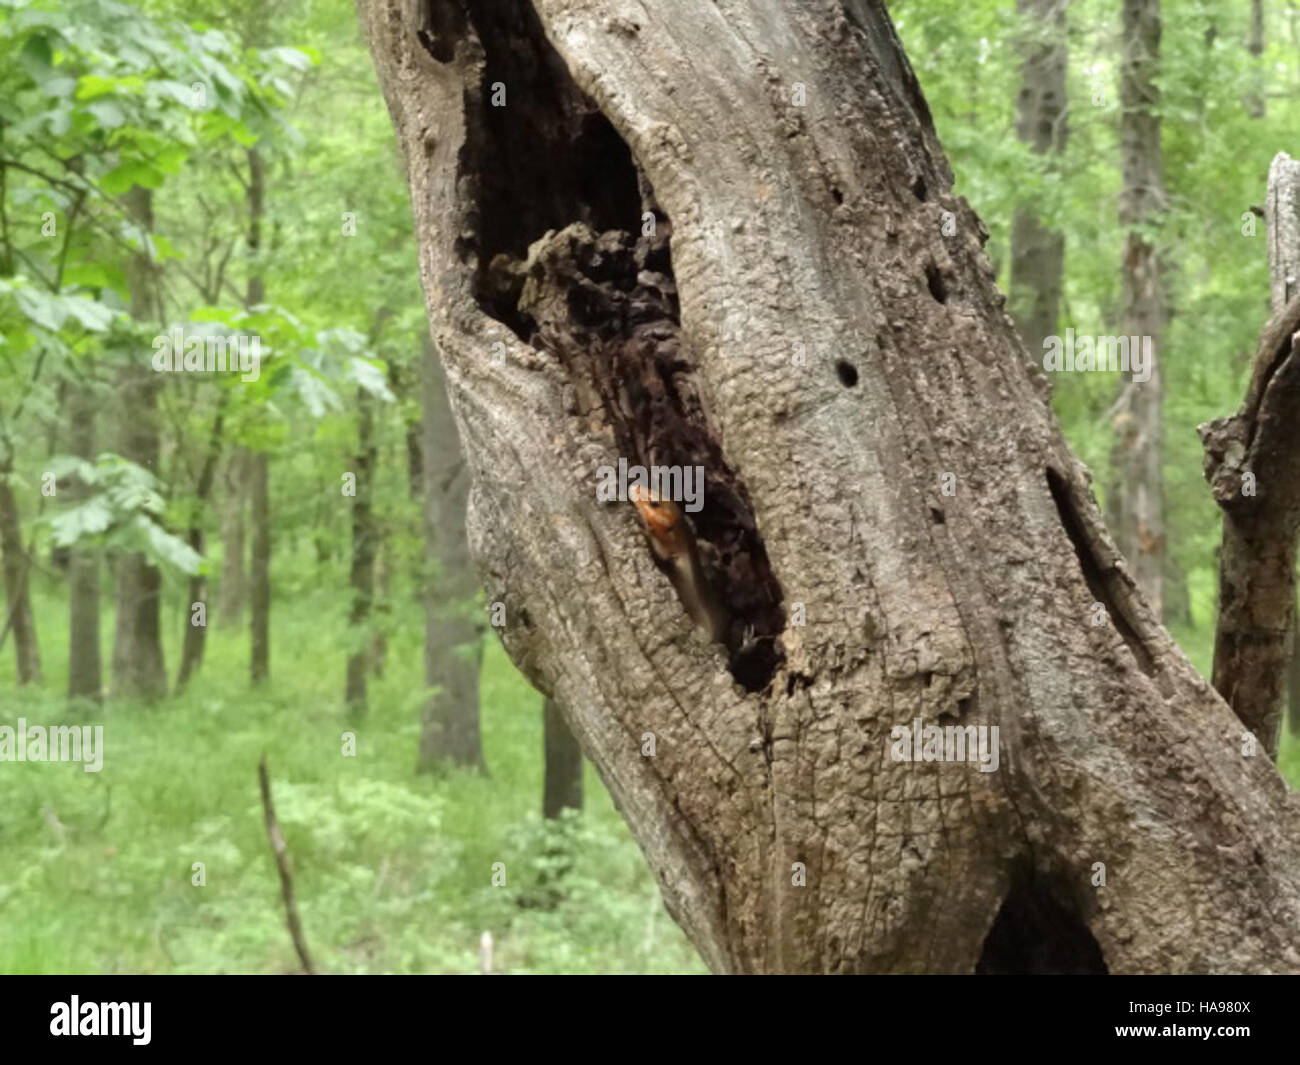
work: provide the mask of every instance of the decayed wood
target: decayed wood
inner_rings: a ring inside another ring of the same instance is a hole
[[[715,971],[981,971],[1031,964],[1008,925],[1055,938],[1048,967],[1112,971],[1279,971],[1300,969],[1296,819],[1275,769],[1265,758],[1242,756],[1241,725],[1159,625],[1121,562],[1048,405],[1046,379],[1026,355],[996,291],[977,217],[954,194],[926,106],[880,0],[360,0],[360,8],[409,174],[431,325],[472,475],[469,534],[490,601],[507,604],[503,641],[513,660],[564,707],[569,723],[631,825],[672,911]],[[673,414],[715,446],[740,506],[716,526],[721,577],[750,521],[781,601],[770,676],[756,691],[732,672],[731,652],[690,622],[625,503],[597,498],[597,472]],[[519,306],[530,247],[582,222],[596,238],[567,283],[567,314],[540,323]],[[891,758],[891,729],[917,721],[999,728],[997,768]],[[645,223],[642,190],[671,227],[670,260],[645,271],[672,280],[656,326],[639,313],[657,280],[623,273],[620,251]],[[662,397],[610,394],[602,384],[610,359],[643,379],[667,360]]]
[[[1274,314],[1260,338],[1244,403],[1239,413],[1198,427],[1205,449],[1205,474],[1223,514],[1218,613],[1212,683],[1271,756],[1276,756],[1284,681],[1294,622],[1296,537],[1300,526],[1300,456],[1294,445],[1295,427],[1300,416],[1300,356],[1293,341],[1300,328],[1300,298],[1296,294],[1300,241],[1295,207],[1300,168],[1281,152],[1270,167],[1266,212]]]

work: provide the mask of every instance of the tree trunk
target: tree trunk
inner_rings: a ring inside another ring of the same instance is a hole
[[[1108,501],[1109,520],[1117,545],[1158,618],[1162,615],[1163,558],[1165,547],[1162,448],[1163,420],[1162,343],[1166,312],[1158,250],[1141,227],[1152,225],[1164,207],[1159,92],[1156,82],[1160,67],[1160,0],[1123,0],[1123,52],[1121,62],[1121,138],[1123,186],[1120,203],[1120,222],[1127,229],[1122,266],[1124,301],[1122,331],[1132,345],[1151,338],[1151,377],[1143,383],[1124,373],[1113,421],[1116,437],[1112,455],[1114,480]]]
[[[18,505],[9,478],[12,473],[12,466],[0,467],[0,566],[3,570],[6,599],[6,620],[0,631],[12,632],[16,656],[16,675],[19,686],[41,682],[42,676],[38,639],[30,597],[31,560],[22,542],[22,531]]]
[[[206,577],[201,573],[189,577],[189,597],[184,632],[181,663],[177,681],[177,690],[183,690],[192,674],[202,665],[206,638]],[[205,540],[203,526],[206,505],[211,495],[217,467],[220,461],[226,400],[224,394],[218,403],[208,444],[195,491],[194,513],[187,533],[187,541],[198,555],[203,556]],[[202,618],[196,617],[194,608],[202,603],[204,611]]]
[[[269,488],[269,456],[264,451],[252,454],[249,465],[252,530],[251,559],[251,620],[250,677],[252,684],[257,685],[268,681],[270,674],[270,634],[269,629],[271,602],[270,567],[272,549]]]
[[[1294,449],[1294,427],[1300,416],[1300,354],[1293,349],[1293,337],[1300,328],[1300,300],[1297,295],[1300,260],[1300,164],[1280,152],[1270,166],[1266,203],[1273,317],[1258,347],[1245,401],[1239,413],[1198,427],[1206,449],[1205,473],[1224,515],[1213,675],[1213,683],[1270,755],[1277,753],[1283,688],[1288,672],[1287,658],[1296,654],[1291,634],[1294,626],[1296,539],[1300,524],[1300,458]]]
[[[364,390],[358,389],[358,448],[353,464],[356,494],[352,501],[352,556],[350,574],[352,601],[349,616],[350,635],[353,647],[346,664],[345,703],[353,715],[365,714],[366,706],[366,683],[371,661],[371,636],[367,629],[374,595],[375,561],[375,530],[372,508],[375,449],[373,438],[373,402]]]
[[[100,639],[100,569],[99,550],[95,545],[82,543],[71,548],[68,559],[69,603],[69,701],[87,700],[97,704],[101,702],[103,686]],[[67,429],[68,448],[70,453],[90,463],[96,461],[95,433],[97,402],[86,386],[75,385],[70,388],[67,399],[68,422]],[[84,500],[88,494],[87,486],[75,478],[67,487],[67,497],[74,503]]]
[[[141,552],[131,552],[118,560],[117,571],[115,632],[111,663],[113,693],[116,697],[155,700],[166,696],[167,680],[161,636],[161,571]],[[157,413],[159,378],[146,361],[129,363],[121,369],[120,439],[119,450],[123,456],[158,476],[161,444]],[[160,322],[153,263],[147,250],[143,249],[134,256],[129,268],[131,315],[139,321]],[[148,189],[133,187],[125,196],[132,219],[147,232],[153,231],[152,196]]]
[[[484,768],[479,722],[479,673],[482,655],[482,637],[475,604],[478,583],[471,564],[465,529],[468,476],[447,397],[445,376],[432,342],[426,339],[423,379],[422,454],[425,550],[430,576],[424,591],[425,627],[424,656],[426,685],[431,689],[423,714],[417,769],[428,772],[447,765]]]
[[[270,680],[270,615],[271,603],[270,570],[272,548],[269,485],[269,455],[263,451],[252,455],[248,464],[252,527],[251,564],[250,680],[254,686]],[[265,302],[265,287],[258,260],[262,243],[262,223],[265,210],[265,193],[266,175],[265,162],[258,147],[247,150],[249,173],[246,196],[249,216],[247,243],[253,266],[247,283],[246,302],[250,308]]]
[[[553,699],[547,698],[544,703],[544,763],[543,816],[548,819],[558,818],[565,808],[581,809],[583,802],[582,782],[583,770],[583,758],[580,746],[566,722],[558,703]]]
[[[1067,140],[1066,81],[1066,10],[1068,0],[1018,0],[1017,9],[1026,22],[1021,50],[1021,86],[1017,102],[1017,136],[1038,155],[1060,156]],[[1044,349],[1044,339],[1057,333],[1064,268],[1064,236],[1043,226],[1032,200],[1016,205],[1012,227],[1009,307],[1029,351],[1040,356]]]
[[[247,484],[250,471],[250,455],[244,447],[237,447],[232,452],[226,464],[221,535],[223,544],[222,572],[218,610],[218,619],[222,627],[236,628],[242,626],[248,593],[248,581],[245,565],[245,512],[248,493]]]
[[[406,0],[360,0],[374,57],[408,166],[428,309],[471,474],[468,533],[491,602],[505,605],[504,647],[536,686],[559,701],[653,867],[669,909],[717,972],[1288,971],[1300,966],[1300,836],[1284,783],[1267,759],[1241,756],[1239,722],[1171,640],[1118,555],[1050,408],[1044,374],[1025,352],[996,290],[978,219],[956,195],[923,98],[880,0],[666,0],[633,8],[619,0],[417,5]],[[595,488],[617,461],[705,466],[703,508],[691,512],[699,573],[731,620],[714,643],[693,622],[628,503],[603,500]],[[949,728],[929,759],[899,729]],[[986,738],[984,773],[955,740]]]

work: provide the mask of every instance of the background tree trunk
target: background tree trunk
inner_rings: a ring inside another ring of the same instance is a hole
[[[583,804],[582,778],[583,774],[583,758],[580,746],[566,722],[561,708],[554,699],[547,698],[544,702],[544,764],[543,817],[550,819],[558,818],[565,808],[581,809]]]
[[[504,646],[537,687],[558,700],[645,852],[670,910],[717,972],[1228,971],[1288,971],[1300,966],[1300,827],[1274,765],[1241,754],[1240,723],[1164,632],[1103,527],[1083,470],[1062,440],[1039,364],[1029,360],[995,288],[978,218],[956,195],[922,95],[880,0],[818,0],[778,5],[756,0],[667,0],[633,9],[620,0],[415,5],[404,0],[361,0],[360,9],[408,168],[429,314],[471,474],[468,533],[490,601],[507,605]],[[703,569],[734,622],[715,644],[692,623],[627,504],[597,497],[599,470],[618,461],[705,465],[704,509],[691,515]],[[956,760],[902,760],[898,728],[998,727],[996,773]]]
[[[235,447],[227,460],[224,482],[221,534],[223,546],[223,557],[218,609],[218,621],[224,627],[237,628],[242,626],[248,593],[245,559],[245,512],[251,461],[248,451],[242,447]]]
[[[88,700],[97,704],[101,701],[103,687],[100,640],[100,567],[98,546],[90,544],[79,544],[70,549],[68,565],[69,599],[69,700]],[[67,398],[67,440],[69,453],[93,464],[96,456],[95,437],[97,402],[85,384],[70,387]],[[67,486],[67,497],[74,503],[85,500],[89,489],[77,478]]]
[[[18,686],[41,682],[42,676],[38,638],[30,597],[31,561],[22,541],[22,533],[18,504],[9,479],[13,469],[11,465],[0,468],[0,566],[3,570],[6,599],[6,619],[0,630],[10,632],[14,640]]]
[[[479,722],[479,673],[482,655],[482,631],[475,602],[478,582],[471,566],[465,528],[468,476],[448,402],[441,364],[430,340],[426,339],[423,388],[423,429],[424,523],[426,558],[431,574],[424,593],[425,621],[425,682],[432,690],[422,713],[418,768],[426,772],[447,764],[475,768],[484,768]]]
[[[1165,298],[1159,251],[1141,227],[1153,225],[1165,206],[1158,90],[1156,82],[1160,69],[1161,10],[1159,0],[1123,0],[1123,33],[1121,65],[1121,126],[1122,182],[1120,220],[1127,230],[1121,273],[1125,303],[1120,329],[1129,339],[1151,337],[1151,378],[1139,383],[1125,373],[1113,418],[1116,440],[1112,455],[1114,481],[1108,500],[1109,526],[1142,591],[1159,618],[1162,614],[1165,539],[1163,475],[1163,389],[1161,365],[1163,333],[1166,320]]]
[[[1017,0],[1017,10],[1026,22],[1021,50],[1021,87],[1017,102],[1017,136],[1037,154],[1057,157],[1064,149],[1067,138],[1067,100],[1066,91],[1067,47],[1066,0]],[[1064,236],[1044,226],[1032,201],[1017,205],[1012,226],[1009,306],[1029,352],[1041,358],[1044,338],[1057,333],[1064,269]]]
[[[161,636],[162,572],[140,551],[123,555],[117,562],[115,632],[111,663],[113,695],[122,698],[160,699],[166,695],[167,679]],[[122,366],[119,451],[124,457],[158,475],[161,444],[158,422],[158,378],[147,361]],[[160,323],[154,268],[149,251],[143,248],[132,259],[129,270],[132,317],[140,321]],[[125,196],[131,219],[147,233],[153,230],[152,197],[150,190],[134,186]]]
[[[269,480],[269,456],[264,450],[252,454],[248,464],[252,530],[250,577],[251,588],[250,651],[250,680],[255,685],[266,682],[270,675],[270,618],[271,602],[270,569],[272,550]],[[246,303],[250,308],[265,302],[265,287],[258,260],[262,243],[262,225],[265,208],[266,166],[260,150],[254,146],[247,151],[249,174],[247,187],[248,227],[247,246],[254,265],[247,282]]]
[[[189,578],[181,662],[177,682],[177,689],[182,691],[190,678],[202,664],[207,633],[206,598],[206,577],[200,573]],[[225,404],[224,394],[218,405],[195,491],[194,511],[187,533],[187,543],[201,557],[204,553],[204,526],[206,505],[211,495],[221,454]],[[202,625],[194,625],[193,606],[202,603],[205,611]]]
[[[369,621],[374,594],[375,572],[375,531],[372,504],[376,452],[373,440],[373,403],[364,390],[358,389],[357,397],[358,419],[358,449],[353,461],[356,496],[351,499],[352,515],[352,557],[350,571],[350,585],[353,597],[349,615],[350,635],[354,648],[348,657],[346,668],[345,703],[352,714],[363,714],[366,709],[366,683],[372,660],[371,635],[363,632]]]

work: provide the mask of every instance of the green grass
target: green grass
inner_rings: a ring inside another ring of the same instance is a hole
[[[319,970],[326,972],[474,972],[483,931],[493,934],[497,972],[703,972],[695,951],[664,911],[645,863],[595,773],[587,767],[585,811],[556,825],[541,819],[541,702],[492,640],[482,671],[482,727],[489,774],[418,775],[414,772],[421,691],[421,620],[412,604],[402,609],[390,646],[386,677],[372,683],[369,717],[353,729],[341,708],[344,595],[321,586],[275,605],[271,685],[249,690],[245,632],[210,628],[207,661],[187,693],[150,707],[109,701],[95,721],[104,725],[104,769],[96,775],[73,764],[0,762],[0,973],[279,972],[298,968],[285,928],[276,872],[263,826],[255,768],[262,750],[269,756],[277,812],[290,847],[303,923]],[[37,601],[46,689],[15,692],[11,650],[0,661],[0,723],[66,724],[66,605],[58,591]],[[168,665],[173,677],[184,619],[178,609],[166,616]],[[356,757],[342,756],[344,731],[356,731]],[[506,886],[490,884],[494,862],[505,862]],[[193,885],[195,862],[203,862],[206,886]],[[104,616],[104,652],[111,650],[111,616]]]
[[[303,922],[318,968],[325,972],[477,972],[481,933],[492,932],[498,972],[703,972],[694,950],[665,913],[645,863],[594,771],[587,767],[585,810],[557,825],[541,819],[541,701],[490,639],[482,672],[482,726],[489,776],[460,772],[434,777],[414,773],[422,690],[422,620],[412,603],[398,604],[385,677],[372,681],[369,717],[354,728],[341,708],[346,598],[342,591],[289,561],[278,571],[270,685],[254,692],[247,684],[247,634],[212,627],[204,669],[186,694],[149,707],[109,701],[95,720],[104,726],[104,770],[96,775],[72,764],[0,762],[0,973],[269,972],[296,971],[258,797],[256,766],[261,751],[268,753],[277,810],[291,850]],[[11,649],[0,655],[0,723],[66,723],[66,606],[61,587],[36,597],[47,686],[16,692]],[[1176,633],[1197,668],[1209,668],[1210,636],[1199,628]],[[173,594],[166,619],[168,667],[174,676],[184,616]],[[1280,764],[1293,785],[1300,783],[1300,741],[1285,737]],[[341,754],[346,731],[356,732],[356,757]],[[496,862],[506,863],[505,887],[490,884]],[[105,659],[111,650],[112,615],[103,618]],[[192,884],[195,862],[203,863],[206,886]]]

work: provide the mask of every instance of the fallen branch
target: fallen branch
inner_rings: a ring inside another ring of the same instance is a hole
[[[287,925],[296,951],[306,974],[315,974],[315,969],[307,948],[293,888],[291,863],[286,844],[273,808],[266,758],[264,752],[259,760],[259,782],[267,832],[277,866],[285,908]]]

